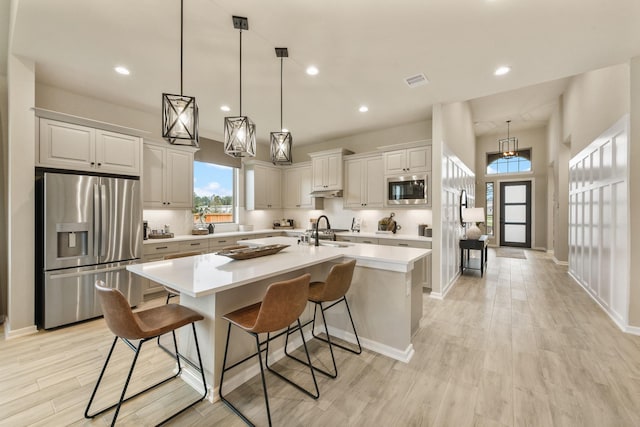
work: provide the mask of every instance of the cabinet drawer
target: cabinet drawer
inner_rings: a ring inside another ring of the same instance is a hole
[[[337,241],[352,242],[357,242],[357,238],[356,237],[348,236],[341,236],[337,235],[336,238]]]
[[[192,240],[183,242],[180,242],[180,252],[207,252],[209,248],[209,239],[200,239],[196,240]]]
[[[420,241],[404,239],[380,239],[380,244],[385,245],[391,246],[408,247],[416,248],[431,249],[431,242],[424,241]]]
[[[358,237],[356,241],[356,242],[360,243],[369,244],[379,244],[379,239],[375,238]]]
[[[157,243],[147,244],[143,246],[143,256],[158,254],[164,254],[181,251],[180,244],[179,242],[159,242]]]

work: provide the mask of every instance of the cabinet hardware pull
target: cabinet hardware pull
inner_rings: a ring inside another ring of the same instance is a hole
[[[156,247],[156,250],[165,249],[169,248],[166,246],[162,246],[160,247]]]
[[[202,243],[192,243],[189,245],[194,246],[198,246]]]
[[[95,162],[92,162],[90,163],[92,167],[93,166],[95,165]]]
[[[398,243],[398,246],[403,246],[408,247],[409,245],[405,243]]]

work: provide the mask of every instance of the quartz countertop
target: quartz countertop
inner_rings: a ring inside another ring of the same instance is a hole
[[[428,249],[362,244],[345,242],[343,247],[298,245],[296,237],[271,237],[273,238],[255,239],[242,242],[254,245],[279,244],[291,245],[277,254],[245,260],[237,260],[214,254],[204,254],[195,256],[138,264],[127,266],[127,270],[193,297],[198,297],[211,294],[292,271],[298,270],[332,260],[338,260],[344,257],[357,259],[358,265],[379,269],[404,272],[412,270],[414,262],[432,252]],[[254,231],[245,234],[258,234]]]
[[[283,233],[296,235],[306,232],[306,229],[297,228],[295,229],[261,229],[249,231],[215,232],[213,234],[199,235],[176,235],[172,238],[156,239],[143,240],[143,244],[152,244],[160,242],[182,241],[186,241],[202,239],[232,237],[240,237],[264,234],[277,233]],[[384,239],[399,239],[421,241],[432,241],[432,238],[409,234],[380,234],[373,232],[337,232],[336,236],[373,238]]]

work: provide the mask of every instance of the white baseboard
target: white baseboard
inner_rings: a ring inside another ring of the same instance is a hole
[[[429,297],[438,300],[442,300],[444,299],[442,293],[438,292],[432,292],[434,291],[430,292]]]
[[[360,342],[362,347],[372,351],[408,364],[415,353],[415,351],[411,343],[403,350],[397,349],[367,338],[359,337]],[[345,331],[336,329],[332,327],[329,327],[329,331],[332,337],[338,338],[348,342],[354,345],[357,345],[355,337],[353,334]],[[318,326],[315,331],[317,335],[323,332],[323,327]]]
[[[557,265],[568,266],[568,261],[559,261],[554,255],[552,258],[555,264]]]
[[[8,340],[24,336],[35,334],[38,332],[37,327],[34,325],[19,329],[12,330],[10,326],[10,321],[6,317],[4,325],[4,336],[6,340]]]
[[[621,318],[615,313],[610,310],[602,304],[590,290],[590,289],[583,284],[579,279],[570,272],[568,272],[569,275],[591,298],[609,317],[614,323],[622,332],[629,333],[635,335],[640,335],[640,327],[630,326]]]
[[[552,249],[547,249],[546,253],[550,255],[553,255],[554,254],[554,250]]]

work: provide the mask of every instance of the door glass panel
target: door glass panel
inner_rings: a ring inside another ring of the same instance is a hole
[[[505,216],[504,220],[507,222],[526,223],[526,205],[509,205],[505,207]]]
[[[526,185],[510,185],[505,188],[505,198],[504,203],[526,203]]]
[[[517,243],[526,243],[526,225],[508,224],[504,224],[504,231],[505,235],[504,239],[506,242]]]

